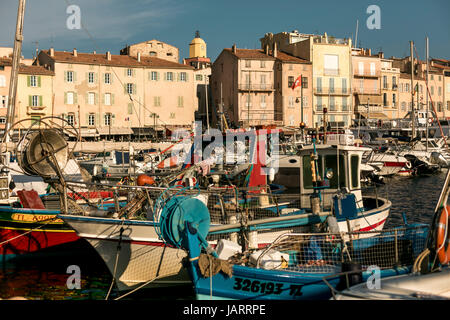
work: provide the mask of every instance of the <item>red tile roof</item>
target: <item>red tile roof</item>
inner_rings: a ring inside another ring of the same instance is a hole
[[[245,59],[268,60],[273,60],[277,59],[284,62],[308,63],[312,63],[310,61],[299,58],[283,52],[278,50],[277,58],[273,58],[273,52],[271,49],[267,55],[262,49],[243,49],[237,48],[235,54],[232,50],[232,48],[225,48],[224,51],[226,51],[241,59]]]
[[[10,58],[0,58],[0,66],[11,66],[12,64],[12,59]]]
[[[48,75],[53,76],[56,74],[51,70],[49,70],[42,66],[33,65],[29,66],[30,65],[25,65],[21,64],[19,68],[19,74],[39,75]]]
[[[139,62],[136,57],[132,57],[127,55],[111,55],[111,60],[107,60],[106,54],[82,53],[77,53],[77,56],[73,56],[73,52],[67,52],[55,51],[53,57],[50,56],[49,50],[43,50],[43,52],[56,62],[64,62],[74,64],[87,64],[102,65],[124,67],[136,67],[159,68],[164,68],[193,69],[192,67],[158,58],[154,57],[141,57],[141,61]]]

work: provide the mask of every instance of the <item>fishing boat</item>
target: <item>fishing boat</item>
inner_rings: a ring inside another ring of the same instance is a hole
[[[125,219],[106,217],[96,217],[65,214],[58,215],[76,231],[79,236],[87,240],[104,260],[114,278],[119,290],[131,290],[137,287],[177,285],[190,282],[181,260],[187,255],[183,250],[167,246],[154,229],[160,221],[157,213],[161,211],[161,198],[168,202],[171,198],[181,194],[196,195],[205,203],[211,214],[212,226],[207,239],[211,245],[216,245],[222,237],[221,230],[234,230],[226,235],[227,240],[237,242],[243,227],[246,232],[243,237],[247,239],[247,246],[256,247],[267,245],[283,233],[312,231],[319,224],[324,224],[329,216],[337,217],[333,228],[339,232],[354,231],[362,232],[361,237],[375,235],[364,231],[382,231],[392,205],[389,200],[374,196],[362,196],[360,181],[360,165],[362,149],[350,146],[340,147],[317,144],[316,148],[307,146],[302,151],[299,160],[303,166],[299,177],[303,193],[272,194],[268,189],[263,190],[262,186],[266,184],[267,176],[259,176],[261,171],[252,168],[248,181],[256,183],[248,186],[256,189],[240,188],[233,186],[213,186],[208,189],[200,189],[187,186],[174,187],[170,189],[150,186],[115,186],[119,189],[131,188],[141,193],[141,197],[148,197],[148,205],[133,218],[129,216]],[[195,171],[195,165],[190,168]]]
[[[271,243],[261,248],[245,250],[236,250],[226,259],[219,258],[218,247],[214,250],[206,240],[209,228],[209,213],[206,207],[197,209],[196,215],[185,210],[179,211],[168,205],[164,211],[157,229],[167,245],[184,249],[189,253],[186,261],[197,299],[240,299],[251,300],[270,299],[283,300],[302,299],[306,300],[317,299],[329,299],[331,295],[330,289],[323,280],[324,277],[333,276],[329,281],[333,287],[342,287],[348,279],[338,274],[352,268],[361,269],[359,279],[350,281],[367,281],[372,274],[370,270],[374,265],[379,267],[381,277],[408,273],[417,257],[425,247],[428,231],[428,225],[409,225],[389,230],[379,231],[369,236],[363,232],[333,233],[286,233],[281,235]],[[194,199],[185,198],[178,201],[190,202]]]

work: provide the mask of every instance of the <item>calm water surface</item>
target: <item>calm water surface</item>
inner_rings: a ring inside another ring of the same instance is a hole
[[[38,300],[101,300],[106,297],[112,278],[103,262],[89,245],[83,241],[79,241],[74,245],[68,246],[63,253],[49,251],[45,258],[41,256],[34,256],[18,259],[14,261],[1,263],[0,276],[0,298],[5,299],[16,296],[23,296],[29,299]],[[402,213],[406,214],[408,222],[430,223],[433,211],[438,199],[445,178],[446,170],[436,175],[410,178],[406,177],[394,177],[386,180],[386,184],[378,188],[378,195],[389,199],[392,203],[391,213],[387,222],[386,227],[394,226],[403,223]],[[152,300],[165,299],[190,299],[194,297],[190,288],[176,289],[139,291],[125,299],[148,299]],[[66,283],[70,274],[66,272],[69,265],[76,265],[80,267],[81,273],[81,289],[68,289]],[[118,298],[118,293],[112,289],[110,299]]]

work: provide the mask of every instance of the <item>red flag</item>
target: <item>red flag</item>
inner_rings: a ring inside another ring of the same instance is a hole
[[[292,86],[293,91],[296,87],[301,86],[301,84],[302,76],[300,75],[294,82]]]

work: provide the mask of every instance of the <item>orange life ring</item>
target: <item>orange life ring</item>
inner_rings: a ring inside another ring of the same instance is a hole
[[[436,248],[439,260],[442,265],[447,264],[450,260],[450,245],[444,243],[450,238],[450,230],[448,230],[450,214],[450,206],[448,205],[442,209],[439,219],[439,222],[437,228],[437,237]],[[446,237],[447,239],[444,239],[446,233],[447,233]]]

